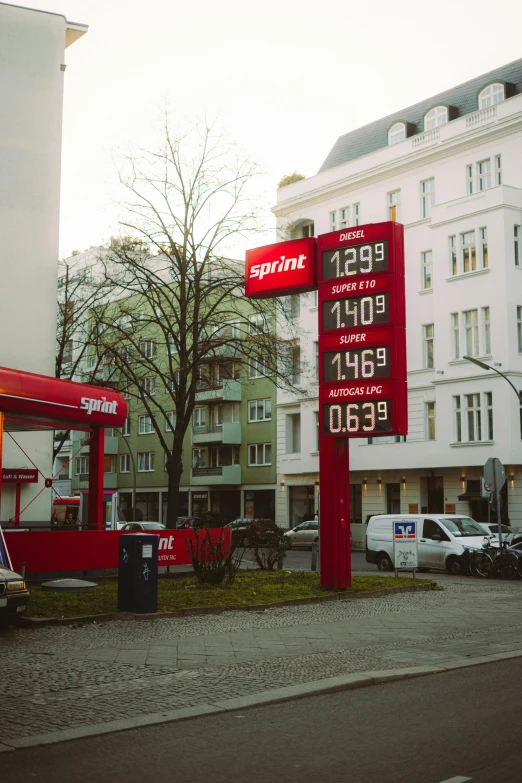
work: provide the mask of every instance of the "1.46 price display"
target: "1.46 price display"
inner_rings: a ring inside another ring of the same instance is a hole
[[[389,323],[388,293],[381,294],[372,294],[340,300],[332,300],[323,302],[322,309],[322,327],[324,331]]]
[[[348,350],[349,351],[327,352],[323,353],[323,382],[335,382],[345,380],[356,380],[362,378],[388,377],[390,373],[390,350],[388,345],[382,347]]]
[[[391,405],[389,400],[357,402],[338,404],[328,404],[323,406],[323,432],[328,434],[380,433],[388,432],[392,429],[391,416]]]
[[[347,276],[388,271],[388,245],[386,241],[379,242],[341,248],[322,252],[322,281]]]

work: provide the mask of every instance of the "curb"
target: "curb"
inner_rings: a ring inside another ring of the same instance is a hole
[[[331,601],[352,599],[357,600],[382,597],[399,593],[405,593],[429,591],[436,587],[437,583],[433,581],[429,584],[403,586],[373,591],[343,591],[330,595],[286,600],[261,604],[253,604],[242,606],[200,607],[161,612],[157,612],[153,614],[139,614],[119,612],[112,612],[64,618],[18,618],[16,626],[25,628],[36,629],[52,626],[71,626],[88,623],[99,623],[117,620],[151,621],[163,619],[212,614],[219,614],[229,611],[265,611],[270,609],[303,605],[311,605]]]
[[[330,694],[426,676],[522,657],[522,648],[506,653],[499,653],[481,657],[456,660],[442,666],[424,667],[420,666],[393,670],[378,671],[378,670],[338,676],[304,684],[287,686],[241,697],[222,700],[212,704],[205,704],[111,721],[95,725],[83,726],[10,740],[0,745],[0,753],[53,744],[128,730],[147,726],[160,725],[177,721],[209,716],[320,695]]]

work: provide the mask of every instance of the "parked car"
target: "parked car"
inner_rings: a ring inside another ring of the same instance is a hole
[[[479,522],[478,525],[485,531],[486,535],[494,535],[496,538],[498,535],[498,527],[497,523],[487,523]],[[513,531],[510,527],[505,525],[501,525],[501,529],[503,541],[507,541],[510,542],[516,534]]]
[[[377,565],[380,571],[393,570],[393,522],[407,522],[414,519],[417,523],[418,564],[421,569],[444,569],[451,574],[460,574],[468,571],[469,552],[464,547],[481,548],[486,535],[479,523],[468,516],[439,514],[398,514],[372,516],[368,522],[366,541],[366,561]]]
[[[123,531],[131,531],[138,532],[140,531],[147,532],[155,530],[166,530],[165,526],[161,523],[149,521],[145,521],[141,522],[129,522],[123,525],[121,529]]]
[[[309,520],[301,523],[294,528],[286,532],[285,531],[285,536],[290,539],[292,547],[302,546],[311,547],[314,542],[318,542],[319,538],[319,524],[317,520]]]
[[[188,517],[188,516],[177,517],[176,529],[196,529],[203,525],[203,518],[196,516]]]
[[[241,546],[248,546],[248,541],[247,534],[249,526],[255,523],[258,527],[258,531],[263,533],[269,535],[279,530],[273,521],[261,518],[247,517],[249,518],[239,518],[227,524],[226,527],[231,529],[233,542]]]
[[[25,611],[30,595],[25,582],[21,575],[8,568],[0,566],[0,624],[7,624],[19,616]]]

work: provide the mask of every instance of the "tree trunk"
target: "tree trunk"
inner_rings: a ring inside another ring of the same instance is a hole
[[[183,467],[181,457],[181,452],[178,456],[173,453],[168,457],[166,464],[168,477],[168,497],[166,527],[169,529],[175,529],[177,518],[179,515],[179,510],[180,492],[179,488]]]

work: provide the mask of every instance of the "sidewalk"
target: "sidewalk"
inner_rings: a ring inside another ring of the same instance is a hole
[[[0,700],[8,718],[1,733],[5,750],[110,731],[290,697],[334,687],[349,687],[407,674],[412,667],[427,667],[431,671],[507,656],[522,655],[522,582],[506,582],[434,575],[444,591],[403,594],[359,601],[351,599],[322,604],[281,608],[262,612],[232,612],[216,615],[138,622],[116,622],[78,627],[49,627],[34,631],[14,629],[0,631],[0,646],[3,676],[0,682]]]

